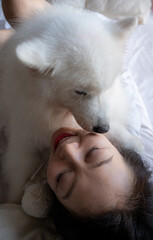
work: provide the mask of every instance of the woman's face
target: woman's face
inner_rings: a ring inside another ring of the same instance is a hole
[[[48,183],[61,203],[69,210],[79,215],[98,215],[111,208],[116,206],[120,207],[124,202],[129,193],[130,187],[133,181],[133,176],[131,171],[124,161],[122,157],[115,147],[112,145],[104,135],[85,131],[81,129],[61,128],[53,134],[51,141],[51,153],[48,165],[47,174]]]

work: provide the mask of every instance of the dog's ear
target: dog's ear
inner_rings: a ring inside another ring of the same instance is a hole
[[[138,18],[134,17],[127,17],[129,18],[125,18],[120,20],[114,20],[113,23],[112,27],[114,32],[118,37],[123,38],[128,38],[133,31],[136,27],[138,24]]]
[[[30,40],[24,42],[20,44],[16,47],[16,54],[19,60],[25,65],[30,68],[38,70],[42,73],[47,71],[47,69],[52,69],[51,62],[49,61],[48,63],[47,58],[47,51],[42,41],[37,38]]]

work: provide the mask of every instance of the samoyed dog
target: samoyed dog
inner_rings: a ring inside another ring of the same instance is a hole
[[[44,13],[38,14],[21,25],[16,32],[5,45],[1,51],[0,56],[0,107],[1,125],[5,126],[8,142],[7,150],[3,160],[3,170],[5,177],[9,184],[7,201],[15,202],[19,202],[21,198],[24,184],[38,166],[40,164],[36,153],[40,150],[45,148],[49,148],[51,135],[56,129],[66,126],[80,126],[87,130],[102,133],[109,131],[111,138],[116,140],[124,146],[132,148],[138,146],[132,135],[126,130],[128,106],[125,93],[120,82],[120,78],[117,77],[121,72],[126,40],[136,26],[138,21],[134,18],[129,18],[122,20],[110,20],[104,17],[98,17],[96,13],[79,9],[62,5],[64,6],[56,6],[52,12],[46,9]]]

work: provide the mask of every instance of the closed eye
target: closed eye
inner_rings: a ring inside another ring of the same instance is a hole
[[[93,146],[93,147],[89,149],[85,157],[88,158],[90,154],[94,151],[100,149],[97,147]]]
[[[84,96],[88,94],[84,91],[75,90],[75,94],[76,93],[79,95],[83,95]]]
[[[61,172],[56,176],[56,183],[58,184],[62,176],[66,173],[72,171],[70,170],[65,170]]]
[[[44,70],[42,74],[45,75],[50,74],[51,75],[54,69],[52,68],[46,68],[48,69]]]
[[[86,162],[90,163],[91,164],[91,168],[94,168],[99,167],[104,164],[111,161],[113,157],[112,155],[109,155],[109,157],[106,151],[105,152],[106,148],[100,148],[93,146],[94,147],[90,148],[85,156]],[[98,154],[97,152],[98,150]]]

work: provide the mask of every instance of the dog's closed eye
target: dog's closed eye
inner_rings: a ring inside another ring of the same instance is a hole
[[[51,75],[53,71],[53,68],[48,68],[45,70],[39,70],[35,68],[29,68],[28,66],[28,68],[32,74],[38,74],[39,73],[45,76],[45,75],[50,74]]]
[[[51,75],[53,71],[54,68],[48,68],[41,73],[44,75],[50,74]]]
[[[84,91],[75,90],[75,94],[76,93],[80,95],[83,95],[84,96],[88,94]]]

